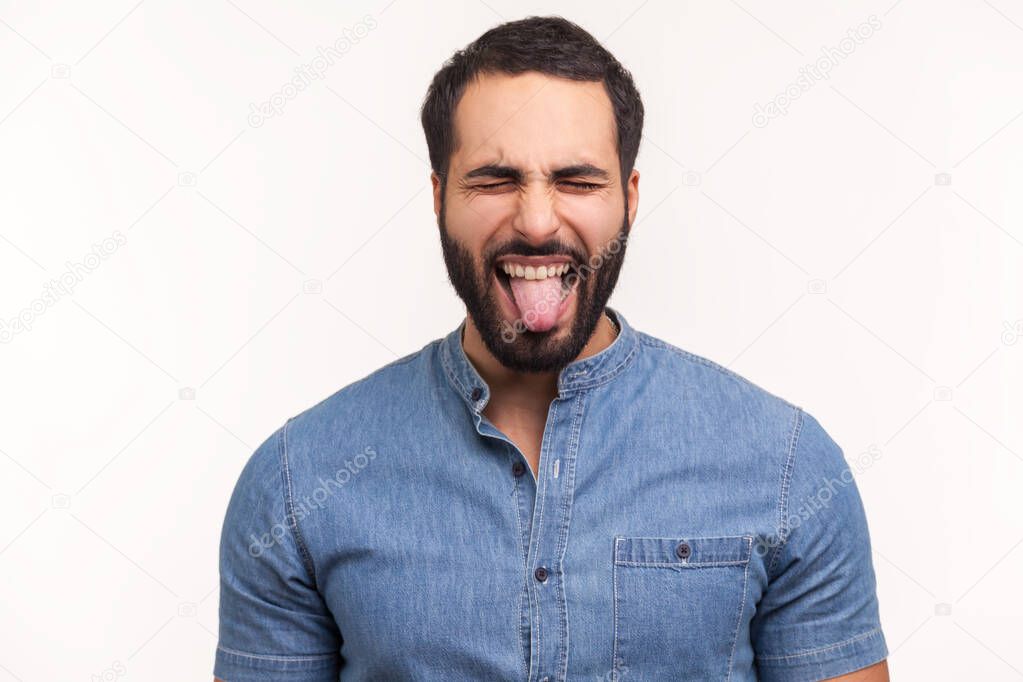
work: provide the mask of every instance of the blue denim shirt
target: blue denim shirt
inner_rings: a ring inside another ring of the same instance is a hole
[[[244,468],[229,504],[221,540],[220,628],[214,675],[228,681],[521,680],[529,682],[663,680],[816,680],[860,669],[888,656],[880,624],[868,528],[857,487],[841,450],[813,416],[718,365],[641,332],[608,306],[621,331],[607,349],[563,368],[549,409],[536,477],[515,445],[482,414],[490,391],[465,354],[458,329],[355,382],[288,420],[261,444]]]

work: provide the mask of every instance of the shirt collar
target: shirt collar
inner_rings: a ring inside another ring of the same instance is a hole
[[[614,378],[631,362],[640,344],[637,333],[620,312],[609,306],[605,306],[605,312],[614,319],[620,330],[612,343],[598,353],[570,363],[561,370],[558,379],[558,396],[599,385]],[[490,389],[469,359],[462,344],[462,335],[466,322],[464,318],[459,326],[444,337],[440,346],[440,357],[449,382],[475,412],[480,412],[490,399]]]

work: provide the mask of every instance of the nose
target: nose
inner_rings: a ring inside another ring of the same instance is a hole
[[[550,240],[560,227],[560,223],[556,210],[552,193],[547,190],[542,182],[532,183],[520,192],[518,208],[512,226],[523,238],[533,243],[540,244]]]

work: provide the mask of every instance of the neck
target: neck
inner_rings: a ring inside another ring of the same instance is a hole
[[[491,403],[498,396],[500,400],[524,406],[529,405],[546,410],[549,403],[557,394],[558,371],[531,373],[512,370],[503,365],[486,347],[478,330],[471,317],[467,316],[462,342],[467,356],[491,390]],[[615,339],[618,331],[605,313],[600,317],[595,329],[583,349],[575,360],[585,359],[607,348]]]

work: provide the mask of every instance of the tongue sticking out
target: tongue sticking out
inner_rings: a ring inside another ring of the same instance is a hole
[[[556,276],[538,280],[528,280],[522,277],[512,277],[510,283],[516,304],[519,310],[521,320],[530,331],[539,332],[546,331],[553,327],[562,309],[562,278]]]

